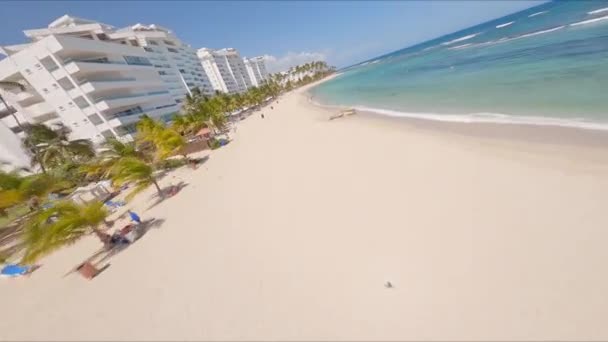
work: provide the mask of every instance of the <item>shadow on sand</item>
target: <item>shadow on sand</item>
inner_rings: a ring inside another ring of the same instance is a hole
[[[84,263],[88,262],[96,267],[98,271],[95,277],[108,268],[110,265],[107,261],[118,254],[127,249],[132,245],[137,242],[152,229],[159,229],[164,224],[165,220],[163,219],[156,219],[152,218],[144,221],[140,224],[133,227],[134,234],[134,240],[129,243],[118,243],[107,245],[103,247],[85,260]],[[69,275],[77,271],[81,264],[64,275],[64,277]]]
[[[168,186],[161,189],[163,196],[161,197],[158,193],[154,193],[151,197],[156,199],[146,210],[150,210],[162,202],[178,194],[181,190],[190,184],[181,181],[176,185],[172,184]]]

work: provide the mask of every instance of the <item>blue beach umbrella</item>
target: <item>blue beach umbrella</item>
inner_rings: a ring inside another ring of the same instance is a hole
[[[7,264],[0,272],[1,276],[14,277],[24,275],[30,270],[30,267],[26,266],[22,266],[14,264]]]

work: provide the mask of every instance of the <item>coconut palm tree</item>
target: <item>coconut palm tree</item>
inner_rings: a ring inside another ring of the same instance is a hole
[[[93,230],[99,237],[101,235],[97,227],[104,222],[108,214],[102,203],[98,202],[82,205],[77,204],[71,201],[56,202],[52,207],[42,210],[29,218],[24,225],[22,240],[25,246],[25,253],[22,261],[27,264],[33,264],[42,257],[49,254],[65,245],[73,243]]]
[[[50,193],[64,190],[73,187],[73,183],[68,180],[59,178],[51,174],[36,174],[28,176],[21,176],[14,172],[10,173],[0,172],[0,213],[5,213],[7,209],[33,200],[34,199],[45,197]],[[34,204],[30,209],[37,209]]]
[[[202,128],[206,126],[203,117],[194,113],[187,112],[182,115],[176,115],[173,120],[171,127],[180,134],[184,136],[189,136],[194,134]]]
[[[39,155],[40,164],[46,169],[58,166],[67,162],[80,163],[89,159],[95,155],[94,149],[91,141],[87,139],[68,140],[69,129],[63,126],[55,131],[43,124],[29,124],[25,126],[26,136],[25,145],[31,147],[35,147]]]
[[[154,168],[140,159],[133,157],[126,157],[119,160],[112,166],[109,172],[110,177],[116,186],[121,186],[126,183],[131,182],[135,183],[135,188],[127,197],[128,200],[151,185],[155,186],[159,196],[163,197],[162,191],[154,176]]]
[[[138,158],[144,161],[151,161],[151,158],[136,149],[134,144],[130,143],[124,143],[115,138],[108,138],[105,142],[94,160],[80,167],[80,171],[86,175],[86,177],[108,177],[111,167],[120,159],[129,157]]]
[[[145,116],[137,123],[137,136],[136,140],[139,146],[142,150],[151,152],[154,154],[156,162],[157,161],[163,160],[176,153],[185,145],[185,141],[181,134],[175,130],[167,127],[162,123]]]

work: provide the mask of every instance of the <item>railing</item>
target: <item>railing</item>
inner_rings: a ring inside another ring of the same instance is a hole
[[[102,58],[86,59],[81,59],[67,58],[63,61],[64,65],[66,65],[72,62],[83,63],[107,64],[115,64],[126,65],[127,63],[125,62],[111,61],[106,57],[100,57]]]
[[[112,79],[108,79],[90,80],[86,79],[79,82],[78,84],[81,85],[88,82],[95,83],[102,82],[100,83],[107,82],[113,82],[130,81],[134,81],[137,79],[135,78],[114,78]]]
[[[162,94],[167,94],[170,92],[166,91],[155,91],[157,92],[142,93],[136,94],[122,95],[106,96],[94,99],[94,102],[97,103],[104,101],[113,100],[123,99],[137,97],[148,96]]]
[[[107,117],[108,120],[139,114],[142,114],[161,109],[165,108],[174,107],[178,105],[176,103],[172,104],[146,108],[142,109],[140,106],[133,108],[113,114]]]

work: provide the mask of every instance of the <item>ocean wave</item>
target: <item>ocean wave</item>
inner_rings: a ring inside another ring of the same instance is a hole
[[[565,26],[561,26],[539,31],[529,33],[518,36],[510,37],[505,37],[495,40],[484,42],[473,44],[472,43],[460,45],[455,47],[449,48],[449,50],[468,48],[488,46],[507,42],[529,37],[535,36],[552,32],[565,28],[567,26],[563,25]]]
[[[606,8],[603,8],[596,10],[588,12],[587,14],[592,15],[605,12],[608,12],[608,7],[604,7]]]
[[[475,45],[477,46],[480,44],[466,43],[468,44],[464,44],[449,48],[447,49],[450,50],[456,50],[465,48],[471,46]]]
[[[608,15],[607,15],[605,16],[604,16],[592,19],[582,21],[570,24],[569,26],[574,26],[572,27],[583,25],[597,22],[605,20],[608,20]]]
[[[356,110],[394,117],[429,120],[445,122],[464,123],[483,123],[506,124],[531,125],[540,126],[552,126],[576,128],[595,130],[604,130],[608,131],[608,123],[601,123],[586,121],[581,118],[564,119],[560,118],[529,116],[519,116],[495,113],[480,113],[462,114],[458,115],[454,114],[422,113],[403,112],[362,106],[353,106]]]
[[[477,33],[469,35],[452,40],[447,42],[441,43],[441,45],[449,45],[462,41],[468,40],[473,38],[482,33],[480,32],[478,33]]]
[[[530,15],[527,17],[533,17],[544,14],[550,12],[548,11],[540,11],[542,12],[537,12]]]
[[[513,24],[515,22],[513,21],[511,22],[510,22],[502,24],[496,26],[496,28],[501,28],[509,26]]]

